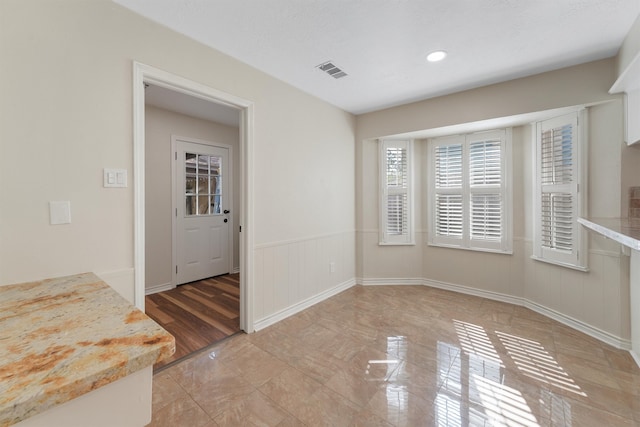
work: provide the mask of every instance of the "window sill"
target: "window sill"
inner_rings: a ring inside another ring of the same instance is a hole
[[[414,246],[417,244],[414,242],[408,242],[404,243],[400,242],[379,242],[378,245],[381,246]]]
[[[463,250],[467,251],[476,252],[491,253],[501,255],[513,255],[513,249],[504,250],[484,248],[479,248],[465,247],[453,245],[442,244],[427,242],[428,246],[445,248],[452,249]]]
[[[542,262],[558,266],[575,270],[586,273],[589,272],[589,268],[584,266],[579,266],[577,265],[564,263],[556,261],[538,257],[532,254],[531,259]]]

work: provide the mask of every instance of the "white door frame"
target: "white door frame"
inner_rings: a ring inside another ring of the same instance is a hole
[[[240,328],[248,333],[254,331],[253,318],[253,240],[253,127],[254,107],[252,102],[150,66],[133,61],[133,156],[134,198],[134,301],[136,306],[144,312],[145,282],[145,101],[144,84],[147,83],[237,109],[240,114],[239,164],[240,168],[240,208],[239,223],[235,225],[241,227],[240,242]]]
[[[233,147],[230,145],[194,138],[178,136],[171,134],[171,145],[172,165],[171,169],[172,175],[172,245],[172,287],[177,287],[177,272],[175,267],[177,264],[177,218],[174,212],[177,212],[178,203],[183,203],[184,199],[184,193],[181,193],[177,185],[177,161],[174,155],[176,153],[179,142],[185,142],[226,149],[228,154],[224,171],[223,180],[227,180],[231,184],[228,188],[227,195],[223,194],[223,206],[228,206],[231,211],[228,220],[231,224],[228,224],[229,229],[227,246],[228,250],[229,272],[233,273],[234,253],[234,242],[235,224],[233,220],[233,204],[234,200],[233,181]],[[177,196],[180,193],[181,197]]]

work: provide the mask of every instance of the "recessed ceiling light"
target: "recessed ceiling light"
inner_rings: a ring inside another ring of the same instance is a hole
[[[427,61],[432,62],[437,62],[443,60],[447,55],[448,54],[444,51],[440,50],[438,51],[434,51],[427,55]]]

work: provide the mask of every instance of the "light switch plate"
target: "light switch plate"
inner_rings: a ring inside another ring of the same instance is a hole
[[[49,201],[50,213],[50,225],[71,224],[70,207],[70,201]]]
[[[103,178],[103,187],[114,187],[127,188],[127,169],[109,169],[105,168]]]

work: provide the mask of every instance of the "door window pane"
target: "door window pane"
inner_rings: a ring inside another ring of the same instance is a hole
[[[187,195],[195,195],[196,193],[196,177],[194,176],[187,176],[185,180],[185,191]]]
[[[185,203],[185,216],[191,216],[212,215],[219,214],[223,211],[221,190],[222,174],[221,168],[222,158],[219,156],[213,156],[201,154],[189,153],[185,153],[185,187],[184,191]]]
[[[191,153],[186,153],[185,156],[186,170],[186,174],[195,176],[195,175],[197,171],[196,162],[195,164],[196,155]]]
[[[210,156],[209,159],[209,163],[211,174],[216,176],[220,175],[221,163],[221,158],[216,156]]]
[[[222,197],[219,195],[214,195],[213,197],[212,195],[212,199],[211,210],[212,208],[211,214],[220,214],[221,212],[221,203]]]
[[[221,182],[220,178],[216,176],[212,176],[210,182],[210,188],[209,190],[210,194],[220,194],[220,182]]]
[[[186,196],[186,200],[185,213],[186,216],[191,216],[196,214],[196,208],[195,210],[196,202],[196,197],[194,196]]]
[[[198,196],[198,215],[205,215],[209,214],[209,200],[210,200],[208,195],[202,195]]]

